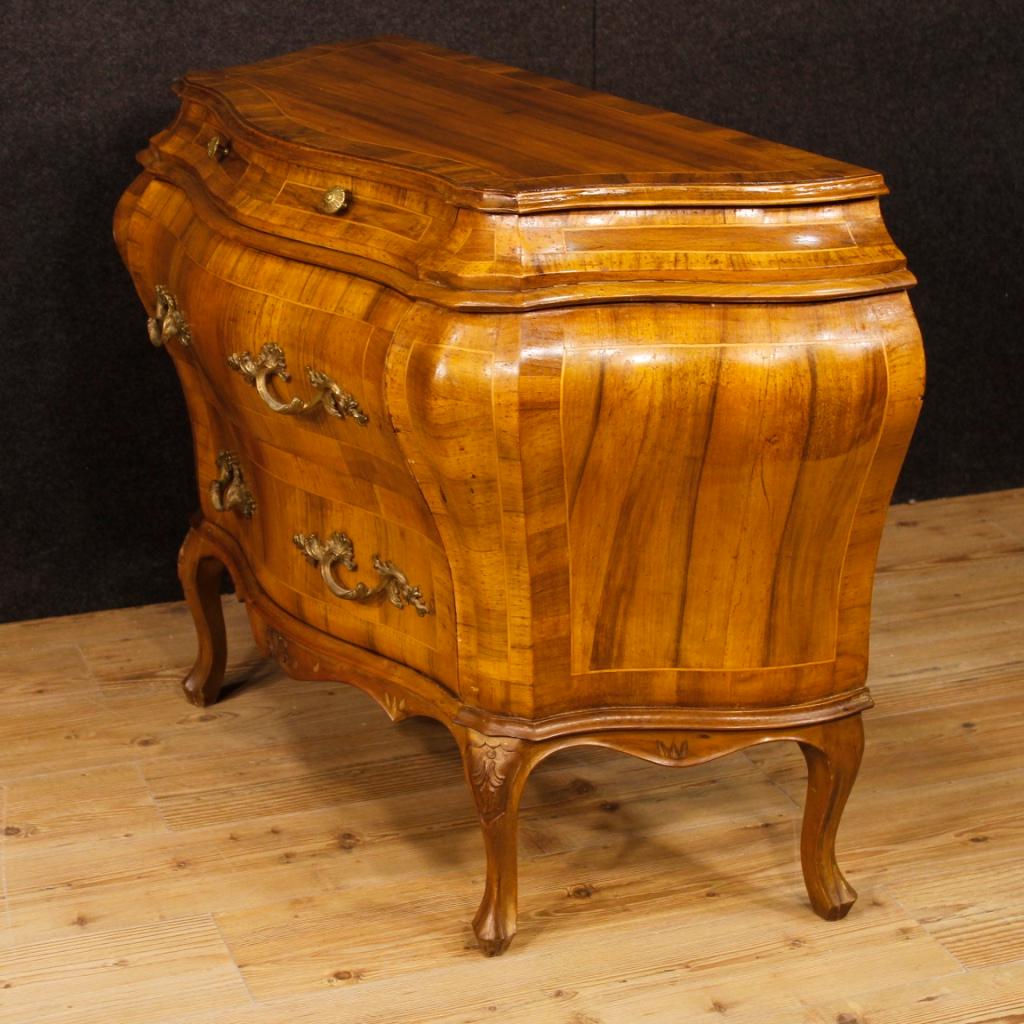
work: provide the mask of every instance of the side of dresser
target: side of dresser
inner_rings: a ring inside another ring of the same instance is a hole
[[[336,639],[377,653],[426,677],[451,696],[458,691],[453,592],[447,558],[432,517],[400,453],[384,400],[384,363],[394,329],[409,309],[409,301],[383,285],[249,249],[201,222],[184,191],[144,173],[120,201],[115,223],[116,239],[157,334],[173,360],[187,400],[193,432],[201,518],[196,525],[230,544],[261,594],[290,617]],[[372,567],[376,560],[394,567],[408,586],[368,597],[355,593],[343,599],[337,590],[357,591],[387,578]],[[201,703],[215,700],[221,679],[212,676],[185,687],[190,698]],[[330,547],[337,535],[352,542],[350,556],[341,541]],[[316,547],[331,549],[318,560],[311,557]],[[224,500],[225,488],[234,488],[236,501]]]

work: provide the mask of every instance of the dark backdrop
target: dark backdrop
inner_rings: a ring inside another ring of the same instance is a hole
[[[896,497],[920,499],[1024,485],[1021,397],[1021,297],[1022,0],[637,0],[525,0],[513,3],[454,0],[331,2],[158,0],[58,3],[47,0],[5,0],[3,118],[0,415],[0,621],[176,598],[175,553],[195,501],[187,419],[170,362],[145,339],[143,314],[111,241],[110,219],[119,194],[137,172],[133,156],[175,113],[169,82],[187,68],[242,63],[339,38],[398,32],[641,100],[881,170],[894,193],[883,205],[891,232],[922,282],[912,294],[929,355],[929,390],[924,413]]]

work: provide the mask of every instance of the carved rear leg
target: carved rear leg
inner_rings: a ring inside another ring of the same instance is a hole
[[[197,653],[194,665],[182,684],[187,700],[198,706],[205,706],[217,700],[224,678],[227,651],[225,627],[221,602],[220,588],[225,566],[219,559],[215,550],[196,529],[191,529],[183,542],[178,559],[178,573],[195,626],[197,638]]]
[[[850,886],[837,865],[835,854],[835,841],[842,813],[858,772],[864,745],[863,727],[860,713],[819,726],[813,742],[800,742],[808,769],[808,785],[804,813],[801,843],[801,855],[804,878],[812,906],[816,913],[827,920],[838,920],[846,915],[857,898],[856,891]]]
[[[516,931],[517,909],[517,836],[519,802],[528,773],[539,758],[539,746],[527,741],[504,737],[491,737],[467,729],[460,731],[458,737],[467,779],[479,813],[487,860],[487,871],[484,896],[473,922],[473,927],[481,950],[488,956],[501,955],[509,945]]]

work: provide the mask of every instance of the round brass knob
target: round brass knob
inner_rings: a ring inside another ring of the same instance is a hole
[[[231,148],[230,140],[226,139],[219,135],[214,134],[209,140],[206,147],[208,156],[212,159],[219,162],[223,160],[229,153]]]
[[[317,211],[334,216],[344,211],[350,203],[351,195],[349,191],[341,186],[334,186],[324,192],[317,206]]]

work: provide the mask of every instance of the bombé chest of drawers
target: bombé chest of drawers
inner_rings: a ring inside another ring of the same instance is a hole
[[[473,926],[485,953],[503,952],[516,930],[516,811],[530,769],[571,744],[601,744],[666,765],[690,765],[761,742],[795,740],[808,761],[801,861],[812,908],[825,918],[843,917],[856,897],[834,860],[837,825],[861,759],[872,574],[886,507],[919,410],[923,372],[920,338],[905,291],[913,282],[879,215],[883,181],[872,172],[512,68],[407,40],[389,38],[325,46],[245,67],[184,76],[178,118],[152,141],[116,213],[115,238],[149,316],[149,338],[173,358],[191,414],[200,508],[180,552],[179,574],[198,632],[198,658],[183,687],[195,704],[216,701],[227,657],[219,587],[225,567],[245,600],[256,641],[294,677],[339,679],[368,691],[393,719],[423,714],[443,721],[457,740],[483,831],[488,881]]]

